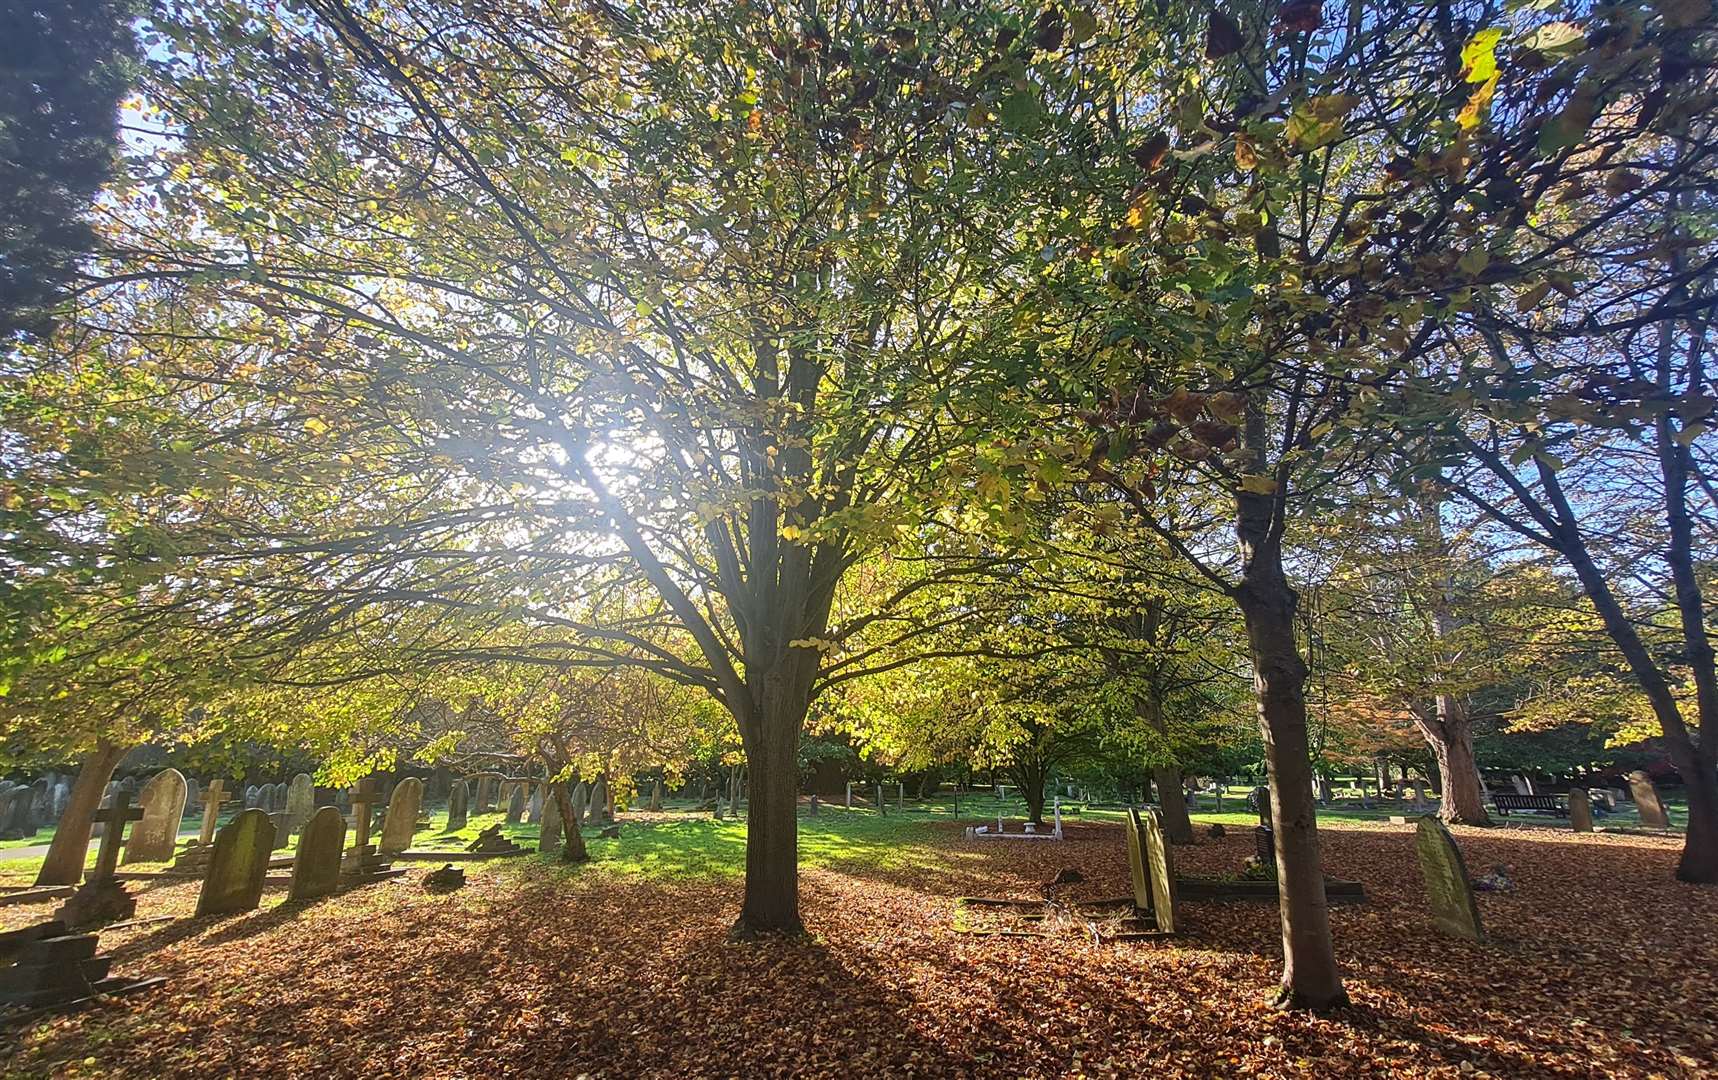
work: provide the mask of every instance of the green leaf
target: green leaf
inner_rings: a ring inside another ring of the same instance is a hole
[[[1034,129],[1042,113],[1042,107],[1036,94],[1029,89],[1022,89],[1015,92],[1002,101],[999,114],[1002,123],[1009,130],[1020,134]]]
[[[1337,141],[1343,136],[1344,121],[1347,115],[1360,100],[1355,95],[1338,94],[1316,96],[1304,100],[1296,106],[1286,125],[1286,133],[1292,145],[1303,151],[1310,151]]]

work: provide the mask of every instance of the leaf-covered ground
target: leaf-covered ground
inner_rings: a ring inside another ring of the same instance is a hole
[[[957,934],[954,898],[965,894],[1028,895],[1063,866],[1086,875],[1074,896],[1111,897],[1128,891],[1119,827],[1076,824],[1063,844],[965,841],[953,823],[828,813],[807,831],[813,854],[801,878],[809,941],[729,944],[723,935],[737,908],[741,827],[656,815],[615,842],[592,840],[596,865],[571,872],[529,858],[470,867],[470,885],[450,895],[425,893],[420,863],[406,879],[297,908],[273,887],[256,913],[145,925],[103,935],[120,973],[168,975],[168,987],[44,1021],[8,1035],[0,1070],[6,1076],[484,1077],[791,1076],[1650,1076],[1712,1075],[1718,1060],[1718,890],[1674,883],[1675,841],[1646,837],[1573,835],[1548,829],[1456,830],[1472,869],[1510,864],[1517,889],[1479,900],[1492,941],[1480,946],[1445,940],[1430,926],[1409,827],[1348,824],[1326,830],[1326,869],[1366,884],[1369,903],[1333,909],[1333,926],[1354,1006],[1325,1018],[1279,1014],[1265,1005],[1281,955],[1273,905],[1186,903],[1187,933],[1176,941],[1094,946],[1075,934],[1038,939]],[[1182,874],[1233,872],[1252,848],[1252,837],[1236,829],[1178,852]],[[194,885],[144,890],[139,915],[189,914]],[[0,926],[21,926],[48,913],[45,906],[0,908]]]

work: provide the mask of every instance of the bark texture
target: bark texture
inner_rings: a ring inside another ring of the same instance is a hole
[[[95,748],[84,756],[35,885],[76,885],[82,879],[94,817],[104,791],[127,748],[102,739]]]

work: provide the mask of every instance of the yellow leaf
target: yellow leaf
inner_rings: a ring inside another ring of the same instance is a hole
[[[1472,83],[1495,82],[1498,76],[1495,48],[1504,33],[1501,28],[1481,30],[1472,37],[1462,51],[1463,75],[1466,81]]]
[[[1458,125],[1465,130],[1476,128],[1489,113],[1489,109],[1499,77],[1495,72],[1491,77],[1479,86],[1470,97],[1458,116]]]
[[[1277,484],[1274,478],[1265,474],[1248,474],[1241,477],[1239,485],[1240,490],[1251,494],[1266,495],[1276,494]]]

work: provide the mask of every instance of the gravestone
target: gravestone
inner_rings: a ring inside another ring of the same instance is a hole
[[[70,795],[70,783],[62,778],[55,786],[53,793],[53,806],[51,820],[58,821],[64,814]]]
[[[1273,826],[1270,792],[1268,786],[1259,786],[1254,789],[1253,794],[1257,812],[1259,825],[1267,829]]]
[[[1142,824],[1137,810],[1130,807],[1125,825],[1130,874],[1134,906],[1141,911],[1149,911],[1152,906],[1152,896],[1143,837]]]
[[[493,806],[494,788],[494,779],[488,776],[478,777],[478,785],[476,795],[476,814],[489,813]]]
[[[194,808],[201,804],[201,787],[197,779],[193,777],[186,777],[187,791],[186,806]]]
[[[54,914],[54,918],[72,927],[82,927],[129,919],[135,915],[136,902],[115,876],[127,825],[144,817],[144,809],[130,806],[130,793],[122,789],[115,793],[112,806],[97,811],[93,819],[106,825],[94,867],[89,873],[86,881]]]
[[[570,799],[573,818],[572,827],[577,828],[582,826],[585,816],[588,789],[585,783],[581,781],[574,789]]]
[[[1168,842],[1160,811],[1156,808],[1147,808],[1142,816],[1137,809],[1131,813],[1141,817],[1142,837],[1148,870],[1156,929],[1165,933],[1175,933],[1177,928],[1178,905],[1172,847]]]
[[[1571,788],[1568,794],[1569,818],[1575,832],[1591,833],[1593,829],[1592,809],[1589,793],[1583,788]]]
[[[526,812],[525,821],[530,824],[540,824],[544,810],[546,783],[544,782],[533,786],[531,797]]]
[[[1429,900],[1438,929],[1449,936],[1478,942],[1484,940],[1479,914],[1464,859],[1448,829],[1435,816],[1421,816],[1417,829],[1416,844]]]
[[[197,917],[253,910],[258,906],[275,840],[275,827],[266,811],[253,807],[243,811],[217,833],[195,913]]]
[[[337,808],[330,806],[316,811],[304,825],[297,844],[292,869],[289,899],[299,901],[317,898],[334,893],[339,883],[342,854],[347,827],[343,816]]]
[[[216,779],[204,791],[200,800],[204,807],[200,834],[197,841],[188,843],[174,863],[174,871],[204,873],[211,852],[221,805],[234,799],[225,790],[224,780]]]
[[[243,809],[259,808],[262,789],[256,785],[250,785],[243,790]]]
[[[281,850],[287,847],[290,840],[291,833],[288,827],[289,821],[289,815],[284,811],[269,812],[269,817],[275,828],[274,850]]]
[[[48,776],[39,777],[31,786],[32,794],[32,814],[36,822],[48,822],[51,818],[52,777]]]
[[[453,783],[449,790],[448,803],[448,818],[445,832],[454,832],[465,827],[469,817],[469,788],[466,782],[462,780]]]
[[[173,858],[187,797],[187,786],[183,776],[177,769],[167,769],[155,775],[142,789],[139,797],[144,816],[133,830],[125,849],[124,862],[164,862]]]
[[[107,809],[112,807],[114,798],[119,789],[118,781],[111,781],[105,786],[102,798],[98,805],[98,809]],[[101,837],[105,829],[105,823],[98,821],[92,826],[91,839],[97,839]]]
[[[526,802],[525,785],[521,783],[511,784],[506,806],[506,823],[511,824],[519,824],[524,813]]]
[[[0,798],[0,840],[19,840],[34,836],[36,825],[32,811],[33,791],[28,787],[12,786]]]
[[[300,772],[294,776],[287,789],[285,804],[289,831],[295,832],[303,828],[314,811],[314,785],[312,777],[306,773]]]
[[[1645,827],[1665,829],[1669,827],[1669,819],[1659,795],[1648,774],[1641,770],[1635,770],[1629,774],[1629,783],[1641,825]]]
[[[608,819],[606,815],[608,786],[605,778],[599,776],[594,782],[588,794],[588,817],[591,824],[596,825],[601,825]],[[734,804],[730,801],[730,812]]]
[[[384,820],[379,847],[384,854],[396,854],[408,849],[412,839],[421,805],[423,786],[421,779],[409,777],[400,781],[393,791]]]
[[[538,847],[539,852],[558,852],[562,843],[563,826],[558,799],[550,791],[545,799],[542,813]]]

